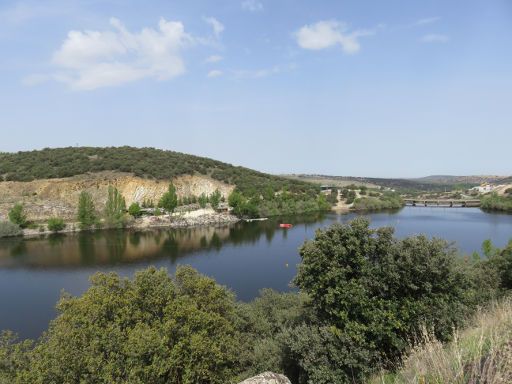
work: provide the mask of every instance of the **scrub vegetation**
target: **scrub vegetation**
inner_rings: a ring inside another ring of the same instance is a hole
[[[481,208],[485,210],[492,210],[499,211],[512,212],[512,195],[508,192],[506,196],[500,196],[494,193],[483,197],[481,201]]]
[[[0,153],[0,179],[7,181],[29,181],[39,179],[61,178],[101,171],[113,171],[128,172],[140,177],[165,180],[169,180],[182,175],[192,175],[197,174],[206,175],[223,182],[234,185],[243,193],[250,196],[256,193],[262,194],[269,186],[275,191],[287,190],[291,193],[307,193],[311,191],[317,192],[319,188],[312,183],[279,177],[236,166],[210,159],[181,153],[150,148],[118,147],[97,148],[93,147],[70,147],[11,153]]]

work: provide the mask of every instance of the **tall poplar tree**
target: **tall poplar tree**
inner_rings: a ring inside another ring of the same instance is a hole
[[[80,224],[80,229],[86,229],[90,228],[95,224],[97,220],[94,203],[91,194],[85,191],[81,191],[79,198],[77,218]]]

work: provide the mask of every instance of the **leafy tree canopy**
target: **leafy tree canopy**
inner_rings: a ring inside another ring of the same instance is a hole
[[[234,327],[235,306],[232,294],[209,278],[200,275],[190,267],[179,267],[173,280],[165,271],[152,268],[137,272],[133,280],[124,279],[113,273],[105,274],[99,273],[93,276],[91,288],[80,297],[63,296],[57,307],[60,314],[51,324],[47,333],[30,349],[23,345],[12,346],[9,342],[3,348],[22,348],[29,351],[20,356],[6,353],[12,361],[10,369],[0,370],[5,375],[24,383],[180,383],[185,384],[208,383],[227,383],[232,376],[237,356],[236,348],[238,335]],[[13,335],[6,335],[7,342]]]
[[[89,147],[48,148],[40,150],[12,153],[0,153],[0,180],[29,181],[36,179],[68,177],[92,172],[109,171],[128,172],[140,177],[151,178],[163,180],[170,180],[178,176],[189,174],[200,174],[209,176],[216,180],[235,185],[245,194],[261,194],[269,186],[276,191],[281,191],[286,185],[292,193],[305,193],[309,191],[318,191],[319,187],[311,183],[274,176],[249,169],[206,158],[170,151],[166,151],[153,148],[137,148],[125,146],[101,148]]]

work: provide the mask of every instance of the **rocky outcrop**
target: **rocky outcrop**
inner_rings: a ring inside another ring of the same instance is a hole
[[[97,208],[101,209],[106,202],[108,185],[116,186],[125,198],[128,206],[133,202],[141,203],[145,200],[152,200],[155,204],[168,189],[169,180],[156,180],[140,178],[127,173],[106,171],[92,174],[80,175],[67,178],[37,180],[29,182],[14,182],[8,181],[0,182],[0,220],[5,218],[9,209],[16,203],[23,203],[29,219],[34,221],[45,220],[49,217],[56,216],[71,221],[76,215],[76,211],[79,193],[84,190],[90,192]],[[183,175],[173,180],[179,197],[192,196],[199,196],[203,193],[208,195],[218,189],[225,198],[230,194],[235,187],[202,175]]]
[[[223,224],[228,224],[235,223],[239,221],[237,217],[229,214],[221,213],[217,213],[211,209],[201,209],[183,214],[176,213],[171,216],[167,215],[159,216],[148,216],[138,220],[136,222],[132,227],[137,228],[154,228],[158,227],[177,228],[183,228],[203,226],[213,226]]]
[[[265,372],[251,378],[245,380],[238,384],[291,384],[290,380],[284,375],[278,374],[271,372]]]

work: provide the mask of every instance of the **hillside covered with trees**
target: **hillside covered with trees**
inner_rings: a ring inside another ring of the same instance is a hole
[[[327,210],[331,207],[320,193],[319,184],[276,176],[202,157],[152,148],[116,147],[101,148],[87,147],[69,147],[12,153],[0,153],[0,183],[9,181],[22,182],[40,180],[68,178],[83,175],[92,177],[102,172],[118,172],[129,173],[139,178],[139,182],[154,180],[172,180],[181,176],[204,176],[227,185],[234,186],[235,190],[229,201],[236,215],[242,217],[252,217],[302,213]],[[183,198],[196,200],[201,197],[189,194]]]
[[[110,171],[128,172],[140,177],[164,180],[171,179],[183,175],[201,174],[226,183],[235,185],[245,195],[252,195],[266,191],[270,188],[276,192],[285,189],[293,193],[316,194],[318,190],[317,186],[308,182],[292,180],[263,173],[246,168],[229,164],[203,157],[152,148],[137,148],[124,146],[100,148],[92,147],[73,147],[37,150],[13,153],[0,153],[0,180],[7,181],[30,181],[38,179],[64,178],[93,172]]]

